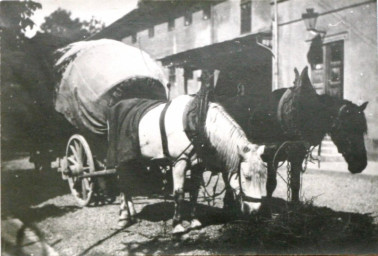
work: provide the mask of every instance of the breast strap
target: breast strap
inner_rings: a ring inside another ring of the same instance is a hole
[[[165,117],[167,110],[170,105],[172,101],[170,101],[166,103],[162,111],[159,119],[159,123],[161,136],[163,153],[166,158],[170,158],[170,156],[168,146],[167,135],[165,125]]]

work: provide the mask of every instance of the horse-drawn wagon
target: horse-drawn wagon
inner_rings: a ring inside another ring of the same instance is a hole
[[[258,210],[261,204],[262,187],[265,182],[266,171],[261,158],[264,148],[250,143],[243,131],[220,105],[208,101],[207,87],[203,85],[196,97],[186,95],[167,101],[167,89],[163,74],[158,64],[142,51],[112,40],[99,40],[74,43],[59,51],[61,55],[56,65],[61,78],[57,88],[55,103],[56,110],[64,115],[66,119],[83,134],[75,134],[69,139],[64,157],[59,161],[59,170],[62,174],[63,179],[67,179],[72,193],[80,205],[85,206],[95,199],[104,198],[108,201],[114,200],[115,193],[108,196],[100,194],[101,180],[117,173],[119,189],[123,197],[120,214],[120,226],[126,226],[133,218],[135,214],[132,202],[132,188],[138,186],[130,181],[137,170],[136,164],[150,162],[157,159],[165,162],[172,171],[173,188],[175,204],[174,225],[173,233],[182,233],[185,229],[181,224],[181,206],[184,199],[184,185],[187,172],[190,168],[191,184],[192,228],[200,226],[200,222],[195,217],[195,209],[201,177],[205,166],[218,173],[222,173],[228,190],[240,204],[240,209],[247,214]],[[103,148],[109,141],[108,150]]]
[[[65,154],[59,161],[59,169],[63,178],[68,181],[71,192],[81,206],[85,206],[94,201],[95,194],[98,193],[98,177],[116,174],[115,168],[108,169],[106,163],[107,125],[107,110],[123,99],[132,98],[142,98],[167,100],[166,82],[161,68],[151,57],[141,50],[127,46],[123,43],[111,40],[97,40],[99,41],[80,42],[72,44],[58,51],[59,56],[55,67],[59,76],[59,81],[56,87],[55,108],[77,129],[78,133],[71,136],[67,144]],[[113,194],[107,200],[114,200]]]

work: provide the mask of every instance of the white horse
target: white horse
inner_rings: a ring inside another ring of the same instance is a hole
[[[248,214],[257,211],[261,205],[262,192],[265,187],[266,177],[266,170],[260,156],[264,151],[264,147],[251,144],[247,139],[245,134],[239,126],[225,111],[220,105],[210,102],[205,124],[205,131],[209,142],[216,153],[209,156],[212,160],[205,163],[212,163],[207,167],[213,170],[222,171],[227,186],[241,202],[241,212]],[[184,95],[176,98],[172,101],[166,112],[165,123],[169,153],[173,160],[177,160],[172,168],[175,205],[175,211],[173,219],[173,233],[181,233],[186,231],[181,222],[181,206],[184,199],[184,187],[186,171],[191,167],[191,177],[194,189],[191,195],[192,213],[191,228],[196,228],[202,225],[195,217],[195,205],[197,200],[200,177],[195,165],[196,155],[191,154],[193,147],[184,130],[183,121],[183,115],[185,108],[194,97]],[[160,114],[166,104],[162,104],[148,111],[142,118],[139,124],[139,138],[142,157],[147,159],[164,158],[159,122]],[[124,227],[131,223],[136,213],[132,201],[132,196],[128,191],[127,185],[120,188],[124,198],[120,211],[119,228]]]

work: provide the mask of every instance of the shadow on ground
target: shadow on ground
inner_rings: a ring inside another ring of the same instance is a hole
[[[269,211],[269,217],[254,219],[250,221],[228,221],[218,208],[201,205],[199,206],[200,218],[205,225],[201,230],[194,230],[180,237],[158,236],[143,242],[125,242],[123,251],[128,254],[142,253],[147,254],[176,254],[180,253],[189,254],[223,254],[268,253],[300,254],[305,253],[364,253],[362,254],[378,252],[378,226],[374,224],[372,216],[365,214],[338,212],[326,207],[316,207],[310,202],[289,205],[282,199],[275,198],[265,204],[265,211]],[[173,203],[159,203],[146,206],[140,214],[139,218],[155,222],[170,219],[173,214]]]
[[[163,202],[147,205],[146,205],[138,215],[138,219],[154,222],[167,221],[173,218],[174,210],[174,202]],[[223,213],[221,209],[217,207],[213,207],[201,204],[198,204],[197,207],[198,217],[203,224],[205,226],[218,224],[225,223],[228,219]],[[190,206],[188,202],[185,202],[182,207],[183,207],[183,220],[190,220]]]
[[[33,208],[32,206],[37,205],[55,197],[67,194],[70,192],[66,182],[62,181],[61,177],[54,170],[50,170],[42,172],[38,172],[32,169],[28,170],[15,170],[2,172],[1,182],[2,188],[1,201],[2,199],[2,218],[9,216],[16,217],[26,222],[30,222],[39,221],[52,216],[60,216],[70,211],[76,210],[79,207],[73,206],[67,206],[61,207],[53,205],[47,205],[37,208]]]

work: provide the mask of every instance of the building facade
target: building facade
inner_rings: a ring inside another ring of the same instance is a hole
[[[311,81],[319,94],[327,94],[348,100],[359,105],[366,101],[370,102],[365,111],[368,125],[368,134],[366,138],[366,145],[371,159],[377,159],[378,145],[378,98],[377,65],[377,1],[355,0],[334,1],[330,0],[314,0],[310,1],[296,0],[280,1],[277,6],[278,11],[278,58],[279,62],[278,83],[280,87],[291,86],[294,79],[293,68],[301,69],[307,65],[311,71]],[[302,15],[314,12],[317,17],[314,31],[307,31]],[[312,54],[311,47],[315,40],[313,40],[318,34],[320,38],[320,51],[315,54],[314,63],[309,63],[309,58]]]
[[[378,95],[377,72],[377,3],[373,0],[278,0],[273,2],[269,0],[214,0],[208,1],[186,0],[167,1],[141,0],[137,8],[103,30],[92,38],[113,38],[146,51],[163,65],[170,83],[170,97],[194,93],[199,89],[201,73],[205,70],[213,74],[213,83],[218,95],[230,96],[254,93],[263,97],[274,89],[291,86],[294,79],[294,67],[300,69],[310,65],[311,78],[314,86],[319,94],[325,93],[360,104],[369,100],[369,104],[365,112],[368,123],[369,134],[366,139],[369,155],[378,155]],[[308,16],[316,17],[310,21],[313,28],[308,28]]]
[[[235,79],[224,78],[224,84],[231,79],[235,85],[229,85],[225,87],[234,87],[235,95],[237,90],[246,93],[250,90],[270,92],[271,88],[271,51],[269,47],[271,35],[271,7],[269,1],[213,1],[192,1],[140,1],[138,8],[108,27],[92,38],[113,38],[142,49],[161,62],[164,67],[170,82],[170,98],[181,94],[194,93],[200,88],[200,78],[202,70],[210,71],[214,76],[213,84],[217,84],[218,74],[230,74]],[[228,93],[224,87],[224,93]],[[234,81],[237,77],[239,81]]]

